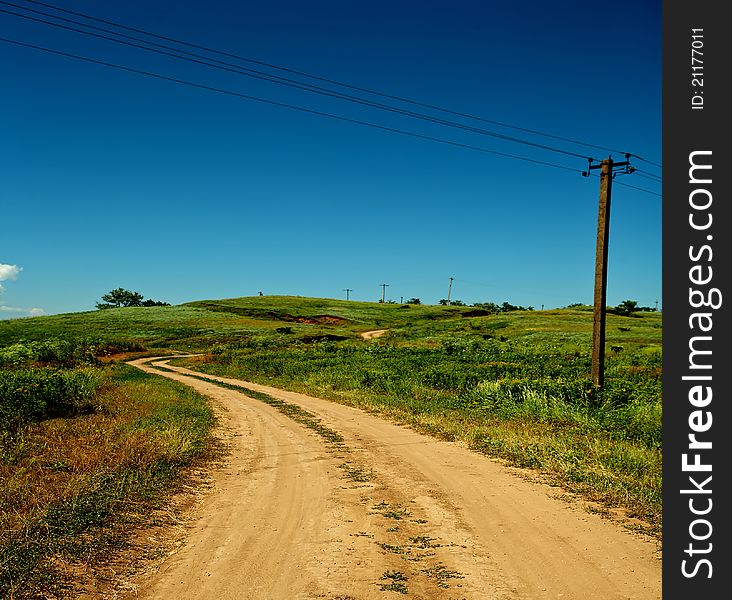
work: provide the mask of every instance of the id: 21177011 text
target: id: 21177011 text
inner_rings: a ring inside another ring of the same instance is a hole
[[[694,110],[703,110],[704,106],[704,91],[701,89],[704,85],[704,59],[703,61],[704,54],[703,50],[704,46],[704,32],[703,28],[693,28],[691,31],[691,81],[692,89],[691,108]]]

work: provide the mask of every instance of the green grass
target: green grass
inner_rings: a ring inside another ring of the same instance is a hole
[[[101,339],[113,341],[136,341],[152,348],[188,350],[202,350],[217,342],[249,339],[253,336],[271,337],[279,329],[290,327],[295,337],[317,335],[325,333],[356,337],[359,331],[383,326],[388,327],[400,321],[401,311],[398,306],[367,303],[285,297],[257,297],[240,299],[194,302],[174,307],[137,307],[0,321],[0,348],[21,341],[42,341],[55,338]],[[415,307],[408,309],[418,314],[426,313],[440,315],[446,311],[441,307]],[[329,315],[344,320],[339,324],[319,323],[315,317]]]
[[[410,327],[417,323],[431,323],[452,319],[471,309],[455,307],[384,304],[284,296],[267,296],[246,298],[200,301],[172,307],[140,307],[112,309],[0,321],[0,348],[22,341],[45,341],[51,339],[95,339],[120,342],[137,342],[150,348],[188,350],[205,350],[213,343],[259,340],[285,339],[290,340],[312,339],[322,335],[340,335],[356,340],[359,332],[379,328]],[[336,323],[317,318],[324,316],[336,317]],[[288,328],[293,331],[289,334],[276,331]]]
[[[379,587],[381,591],[392,591],[404,594],[408,594],[408,589],[406,585],[408,579],[401,571],[387,571],[382,575],[381,579],[386,581],[388,583],[380,583]]]

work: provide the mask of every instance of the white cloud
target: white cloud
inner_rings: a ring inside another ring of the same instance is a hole
[[[5,318],[41,316],[45,314],[45,309],[35,307],[33,308],[27,308],[15,307],[4,305],[0,305],[0,319]],[[3,314],[7,314],[4,318]]]
[[[0,312],[18,313],[27,312],[27,309],[20,308],[7,306],[3,305],[0,305]]]
[[[15,265],[0,263],[0,281],[11,280],[16,279],[22,269],[22,268]]]
[[[45,315],[45,310],[37,307],[28,308],[0,305],[0,318],[4,318],[35,316]],[[0,263],[0,281],[15,280],[23,269],[15,265]],[[0,296],[2,296],[5,290],[4,286],[0,283]],[[3,317],[3,313],[8,316]]]

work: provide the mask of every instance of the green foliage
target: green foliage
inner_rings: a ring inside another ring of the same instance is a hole
[[[143,294],[126,290],[122,288],[117,288],[102,296],[102,302],[96,304],[97,309],[105,309],[127,307],[135,307],[166,306],[170,306],[169,303],[156,301],[151,299],[144,300]]]
[[[623,316],[629,317],[638,310],[638,305],[637,301],[631,300],[625,300],[619,304],[619,305],[608,310],[618,315]]]
[[[117,288],[102,296],[103,303],[97,303],[97,309],[103,309],[136,306],[140,306],[143,299],[143,295],[139,293],[126,290],[122,288]]]
[[[30,341],[22,340],[5,347],[0,348],[0,367],[14,367],[35,364],[41,364],[46,366],[69,367],[80,365],[93,365],[98,364],[98,358],[122,352],[137,352],[145,350],[144,346],[136,342],[127,340],[108,341],[99,339],[69,339],[49,338],[43,341]]]
[[[386,581],[389,583],[380,583],[379,587],[381,591],[388,591],[397,592],[403,594],[408,594],[408,589],[405,582],[409,580],[401,571],[387,571],[382,575],[381,579]]]
[[[501,312],[522,311],[531,311],[535,309],[531,306],[526,307],[514,305],[508,302],[503,302],[500,308]]]
[[[500,312],[500,306],[495,303],[491,302],[483,302],[481,303],[474,303],[472,307],[480,308],[492,313]]]
[[[567,353],[563,348],[546,344],[531,344],[521,341],[458,337],[446,339],[437,347],[324,343],[312,345],[271,345],[264,352],[257,342],[218,346],[214,352],[215,361],[246,377],[257,376],[298,381],[316,387],[355,392],[360,390],[388,397],[389,401],[408,405],[423,411],[455,410],[508,419],[519,418],[582,427],[637,441],[651,448],[659,446],[661,437],[660,402],[660,354],[635,353],[608,359],[610,367],[604,390],[598,393],[591,383],[589,353]]]
[[[6,436],[18,430],[22,425],[52,418],[76,416],[95,412],[97,391],[108,381],[105,371],[94,367],[99,365],[98,357],[122,351],[138,351],[145,348],[134,342],[107,342],[99,340],[83,340],[50,338],[44,341],[24,341],[15,343],[0,349],[0,435]]]
[[[487,311],[495,313],[500,312],[525,311],[530,311],[535,310],[533,306],[526,307],[518,305],[514,305],[509,302],[505,301],[500,305],[493,302],[483,302],[475,303],[471,306],[478,308],[484,309]],[[459,306],[464,306],[464,304],[460,302]],[[454,301],[450,304],[456,305]]]
[[[0,349],[0,367],[27,365],[33,363],[40,363],[62,367],[68,367],[80,364],[91,364],[95,362],[92,345],[74,340],[66,340],[54,338],[43,341],[20,341]]]
[[[94,411],[96,392],[106,380],[104,373],[97,369],[86,367],[62,371],[46,368],[23,368],[0,371],[0,433],[16,430],[21,424],[57,417],[68,417]]]

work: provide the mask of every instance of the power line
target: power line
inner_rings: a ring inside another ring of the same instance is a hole
[[[663,165],[662,164],[651,161],[637,155],[633,154],[630,155],[642,161],[662,169]]]
[[[635,174],[642,178],[644,178],[657,183],[662,183],[662,179],[659,177],[650,176],[643,173],[636,170]]]
[[[45,47],[0,37],[0,41],[38,50],[91,63],[100,65],[188,86],[224,94],[244,99],[252,100],[276,106],[327,117],[346,122],[358,124],[382,130],[459,147],[547,166],[577,173],[582,172],[578,169],[512,154],[501,152],[480,147],[399,129],[325,112],[276,101],[197,83],[143,70],[133,68]]]
[[[141,29],[123,25],[113,21],[99,18],[80,12],[74,11],[36,0],[24,0],[29,3],[44,6],[63,13],[72,14],[80,17],[167,41],[251,63],[317,80],[347,88],[443,112],[467,118],[558,140],[579,145],[624,154],[627,152],[551,134],[514,125],[444,108],[434,105],[345,83],[297,70],[279,66],[262,61],[218,50],[208,47],[149,32]],[[640,160],[659,167],[662,166],[637,155],[631,154]]]
[[[634,168],[634,172],[641,174],[645,174],[647,177],[651,178],[655,178],[659,181],[663,180],[662,179],[662,176],[644,170],[639,168]]]
[[[614,181],[614,184],[619,185],[630,188],[650,194],[655,196],[662,197],[662,194],[649,190],[635,186],[619,181]]]
[[[243,68],[233,64],[220,61],[196,54],[183,51],[105,29],[87,25],[80,22],[21,7],[16,4],[0,0],[0,4],[15,6],[29,11],[94,29],[173,51],[169,52],[91,32],[3,9],[0,12],[55,27],[133,47],[139,48],[147,51],[230,72],[267,81],[281,85],[348,101],[367,106],[443,125],[542,149],[574,157],[586,159],[584,155],[557,148],[454,122],[380,103],[288,79],[270,75],[264,72]],[[175,54],[179,52],[198,58],[191,58]]]

